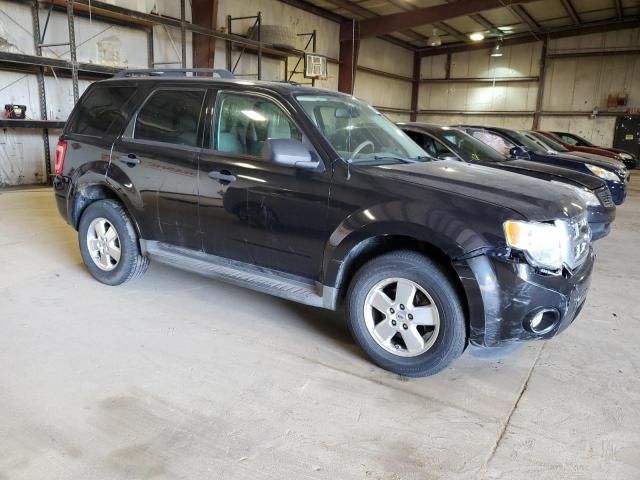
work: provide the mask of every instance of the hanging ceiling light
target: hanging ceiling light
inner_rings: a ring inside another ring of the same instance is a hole
[[[442,45],[442,41],[440,36],[437,34],[437,30],[433,29],[432,35],[427,39],[427,45],[431,47],[437,47]]]
[[[481,41],[485,38],[483,33],[481,32],[474,32],[469,35],[469,38],[473,41]]]
[[[494,47],[491,52],[491,56],[494,57],[499,57],[503,56],[503,51],[502,53],[501,46],[502,42],[503,41],[499,40]]]

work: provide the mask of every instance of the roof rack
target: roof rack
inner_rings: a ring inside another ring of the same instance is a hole
[[[128,69],[122,70],[114,75],[114,78],[121,78],[141,76],[181,77],[186,77],[188,72],[199,73],[208,73],[217,74],[220,78],[227,79],[235,79],[236,77],[229,71],[225,69],[197,68],[170,68],[166,69]]]

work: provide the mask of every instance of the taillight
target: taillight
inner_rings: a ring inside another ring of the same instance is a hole
[[[67,147],[67,142],[60,140],[57,144],[55,160],[55,175],[62,175]]]

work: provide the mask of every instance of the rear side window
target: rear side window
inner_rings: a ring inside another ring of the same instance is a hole
[[[102,87],[93,88],[79,105],[69,128],[70,133],[99,137],[105,136],[109,130],[118,133],[122,130],[126,121],[126,113],[123,107],[136,91],[136,87],[132,86]]]
[[[508,156],[510,155],[510,149],[514,147],[515,145],[504,138],[491,132],[478,130],[476,130],[467,133],[471,133],[471,135],[484,143],[488,145],[503,155]]]
[[[138,114],[135,125],[134,134],[134,139],[152,141],[189,146],[197,146],[197,135],[205,90],[158,90],[150,96]]]

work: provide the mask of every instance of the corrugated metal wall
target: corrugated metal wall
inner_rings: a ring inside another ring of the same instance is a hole
[[[599,111],[625,109],[607,109],[607,95],[627,93],[630,106],[640,107],[640,55],[623,55],[549,59],[543,101],[543,112],[591,112],[595,106]],[[488,114],[491,110],[521,112],[535,111],[538,82],[484,84],[474,83],[422,84],[420,88],[419,110],[440,110],[487,112],[487,115],[463,115],[443,112],[419,115],[419,120],[441,124],[472,123],[521,128],[531,128],[534,116],[514,114],[506,117]],[[490,57],[488,50],[453,54],[451,62],[451,78],[529,76],[539,76],[541,42],[504,48],[504,57]],[[605,49],[640,48],[640,28],[551,40],[548,45],[549,53],[574,53]],[[615,117],[591,117],[586,113],[581,116],[542,115],[540,129],[573,131],[600,145],[612,145]],[[446,56],[424,57],[421,67],[421,78],[445,78]]]

